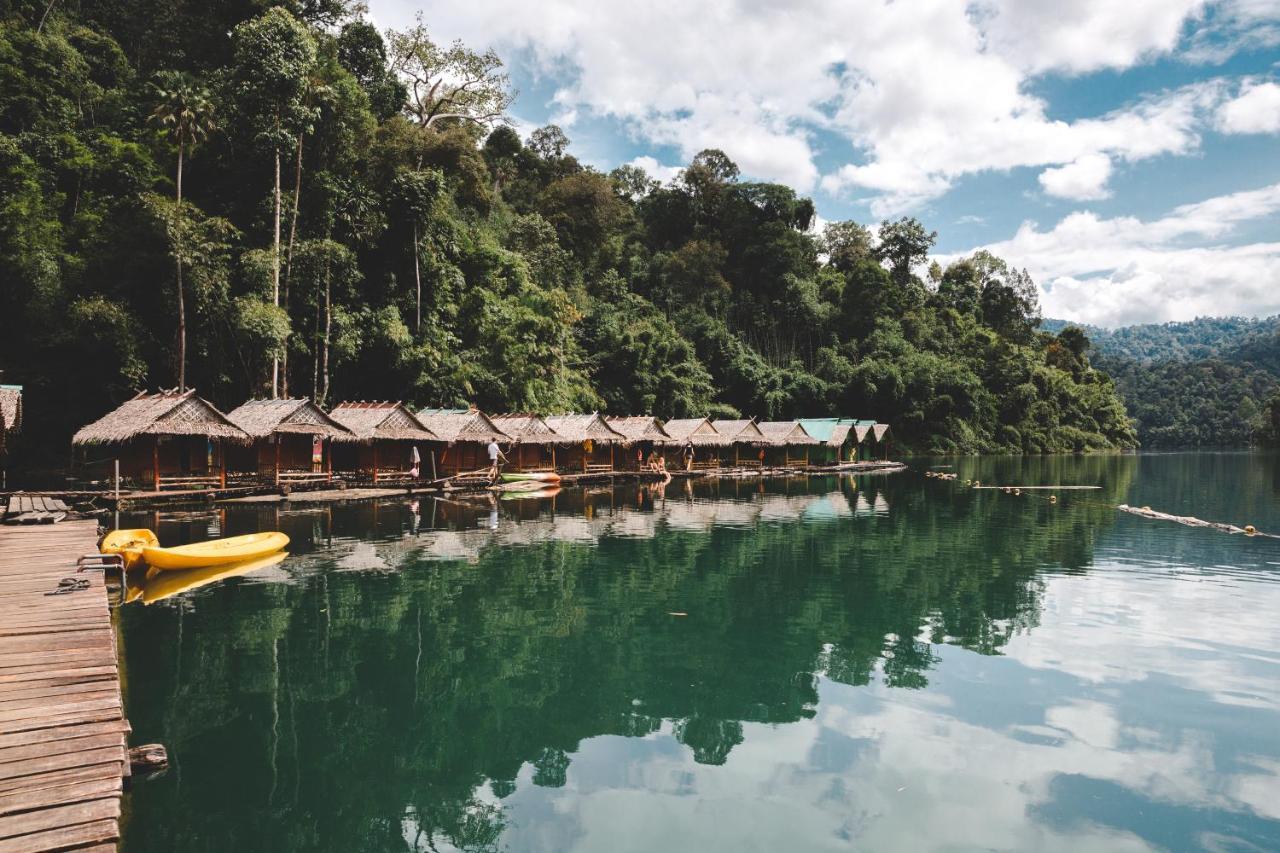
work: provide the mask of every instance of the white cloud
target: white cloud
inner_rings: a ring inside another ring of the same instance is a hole
[[[1197,316],[1245,315],[1254,316],[1280,313],[1280,241],[1227,246],[1219,243],[1241,224],[1265,220],[1280,213],[1280,183],[1263,188],[1221,196],[1178,207],[1162,218],[1146,221],[1131,217],[1102,218],[1089,211],[1072,213],[1047,232],[1030,222],[1023,224],[1011,239],[984,247],[1030,272],[1041,285],[1044,314],[1106,326],[1191,319]]]
[[[635,158],[628,163],[639,168],[650,176],[664,184],[668,183],[678,177],[683,170],[681,166],[670,166],[662,164],[652,156],[644,155]]]
[[[1280,133],[1280,85],[1274,82],[1250,83],[1244,87],[1239,96],[1222,104],[1217,111],[1218,128],[1227,133]]]
[[[552,101],[560,114],[608,116],[623,123],[638,142],[674,146],[686,161],[704,147],[722,147],[750,177],[785,182],[801,192],[870,190],[876,216],[901,212],[942,195],[963,175],[1022,167],[1081,169],[1076,163],[1101,163],[1100,156],[1129,161],[1194,151],[1225,86],[1208,82],[1150,96],[1109,114],[1070,121],[1054,117],[1029,84],[1036,75],[1126,68],[1177,49],[1186,25],[1204,17],[1206,0],[989,0],[968,4],[947,0],[853,3],[842,0],[801,0],[781,5],[745,0],[691,4],[673,0],[639,3],[608,0],[588,5],[562,0],[531,4],[507,0],[484,0],[478,3],[440,5],[431,14],[436,35],[532,56],[533,71],[562,82]],[[381,20],[407,20],[412,9],[407,0],[374,0]],[[820,146],[830,150],[833,137],[846,161],[822,174],[816,164]],[[1241,7],[1272,0],[1222,0]]]
[[[1106,186],[1112,170],[1110,158],[1104,154],[1091,154],[1083,156],[1064,166],[1046,169],[1039,176],[1039,182],[1047,193],[1057,197],[1076,200],[1093,200],[1107,198],[1110,194]]]

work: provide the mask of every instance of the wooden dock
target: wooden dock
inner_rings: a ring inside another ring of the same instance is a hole
[[[126,738],[129,726],[123,715],[115,639],[102,573],[75,573],[77,557],[96,551],[96,521],[65,521],[57,524],[26,527],[0,527],[0,853],[65,850],[116,850],[123,778],[130,771]],[[65,578],[86,578],[89,587],[65,594],[45,595]]]

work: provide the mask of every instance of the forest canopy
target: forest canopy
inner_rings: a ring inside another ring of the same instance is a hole
[[[222,407],[267,394],[311,396],[324,405],[351,398],[508,410],[796,417],[838,414],[890,422],[900,445],[919,451],[1012,452],[1079,451],[1133,446],[1135,434],[1111,380],[1089,364],[1089,340],[1077,329],[1041,331],[1036,287],[1025,271],[986,252],[923,270],[937,234],[912,217],[879,224],[836,222],[814,233],[815,205],[786,186],[745,180],[723,151],[703,150],[665,185],[630,164],[605,173],[579,162],[561,128],[543,126],[523,140],[506,121],[514,93],[495,53],[435,41],[427,22],[382,34],[344,0],[208,3],[88,0],[71,5],[17,0],[0,9],[0,269],[0,365],[6,381],[27,385],[27,451],[63,458],[69,433],[142,387],[191,386]]]

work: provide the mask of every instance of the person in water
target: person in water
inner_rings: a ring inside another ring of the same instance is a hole
[[[500,463],[506,464],[507,460],[496,440],[492,438],[487,448],[490,465],[489,476],[491,481],[496,481],[500,471]]]

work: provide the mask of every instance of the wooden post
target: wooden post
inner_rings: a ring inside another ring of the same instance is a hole
[[[589,456],[584,442],[581,449],[582,453],[582,469],[583,473],[587,473]]]
[[[378,445],[376,437],[372,443],[373,460],[372,477],[373,484],[376,485],[378,481]],[[375,505],[375,517],[376,515],[376,503]]]
[[[119,460],[117,457],[114,461],[114,497],[117,508],[119,503],[120,493],[120,467]]]
[[[278,486],[280,481],[281,444],[281,436],[277,434],[273,436],[275,448],[274,471],[274,484]]]
[[[551,446],[551,465],[553,471],[557,470],[556,464],[555,445],[554,442]]]
[[[736,443],[733,444],[734,452],[734,467],[738,467],[740,463],[739,456],[739,445]]]
[[[332,474],[332,459],[331,450],[332,438],[327,438],[323,440],[322,448],[322,452],[325,464],[325,469],[330,478]]]
[[[216,445],[216,457],[219,463],[220,487],[226,489],[226,474],[225,451],[225,445],[223,440],[219,439]]]
[[[158,492],[160,488],[159,449],[159,435],[154,436],[153,455],[153,460],[154,490]]]
[[[434,450],[429,451],[431,463],[432,479],[433,481],[438,479],[436,467],[436,459]],[[434,517],[434,500],[433,502],[433,519]]]
[[[611,441],[610,446],[610,470],[612,471],[616,468],[615,453],[615,446]]]

